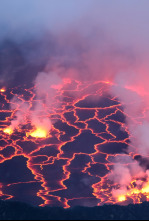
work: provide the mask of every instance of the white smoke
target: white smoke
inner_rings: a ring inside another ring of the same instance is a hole
[[[35,85],[36,85],[35,89],[36,99],[37,100],[32,112],[30,119],[31,119],[31,125],[35,127],[36,129],[39,128],[44,129],[47,133],[50,131],[52,124],[49,116],[53,107],[57,107],[57,104],[55,98],[56,93],[58,89],[61,89],[62,85],[62,80],[58,75],[58,73],[54,72],[49,73],[43,72],[42,72],[38,74],[35,80]]]

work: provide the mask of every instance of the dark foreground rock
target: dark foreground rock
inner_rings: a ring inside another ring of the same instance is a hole
[[[99,207],[88,208],[86,207],[77,207],[69,209],[66,210],[62,208],[58,208],[46,207],[45,208],[33,207],[24,203],[15,202],[1,201],[0,202],[0,220],[149,220],[149,203],[145,202],[139,205],[120,206],[116,205],[106,205]]]

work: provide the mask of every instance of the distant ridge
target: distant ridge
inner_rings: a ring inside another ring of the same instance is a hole
[[[47,207],[43,208],[39,207],[34,207],[24,203],[16,202],[4,201],[0,201],[0,220],[148,220],[149,218],[149,203],[145,202],[141,204],[135,205],[122,206],[116,205],[105,205],[103,206],[90,208],[86,207],[76,207],[65,210],[66,209],[55,207]]]

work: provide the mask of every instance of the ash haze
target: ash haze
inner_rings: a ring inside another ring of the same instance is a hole
[[[131,143],[127,151],[129,155],[124,156],[124,160],[128,161],[128,156],[134,151],[133,146],[137,147],[137,151],[133,154],[138,154],[145,158],[149,156],[149,141],[148,137],[149,123],[148,104],[149,106],[149,91],[148,87],[149,77],[149,66],[148,62],[149,54],[149,30],[148,26],[149,18],[149,0],[115,0],[111,1],[107,0],[15,0],[1,0],[0,5],[0,17],[1,43],[9,42],[11,48],[16,48],[20,54],[21,59],[19,59],[20,65],[16,70],[13,64],[9,67],[2,69],[0,73],[1,77],[0,83],[7,84],[10,80],[10,85],[14,85],[22,83],[42,83],[36,89],[36,94],[37,98],[49,96],[48,100],[44,101],[48,107],[51,103],[51,89],[54,94],[53,89],[47,88],[47,81],[52,88],[52,83],[57,86],[62,83],[64,78],[73,78],[78,79],[83,82],[92,79],[92,81],[101,80],[112,82],[112,86],[109,90],[111,94],[117,97],[124,105],[124,109],[127,116],[132,116],[141,121],[133,121],[128,117],[126,117],[126,123],[132,135],[130,139]],[[120,185],[120,189],[112,191],[115,198],[120,192],[124,195],[127,195],[127,187],[135,176],[139,180],[145,178],[149,181],[149,173],[147,169],[134,160],[134,156],[130,156],[129,162],[134,165],[129,167],[121,164],[121,162],[116,162],[108,178]],[[48,119],[42,119],[42,122],[35,116],[44,111],[43,106],[37,103],[34,108],[34,115],[31,114],[31,124],[36,127],[40,126],[50,132],[52,122]],[[15,125],[22,124],[22,119],[20,111],[16,116]],[[33,70],[32,74],[25,68],[32,64]],[[5,64],[5,58],[2,54],[2,64]],[[37,62],[39,66],[38,67],[39,72],[36,72]],[[32,50],[27,50],[31,46]]]
[[[148,23],[149,17],[148,12],[149,2],[146,0],[138,1],[140,0],[120,0],[122,1],[115,0],[111,1],[107,0],[61,0],[63,1],[55,0],[31,0],[33,1],[25,0],[14,0],[10,2],[9,0],[1,0],[0,5],[0,26],[1,34],[0,39],[2,40],[7,38],[17,42],[19,45],[23,42],[33,39],[37,41],[42,41],[42,49],[36,49],[36,53],[44,54],[44,57],[51,56],[45,52],[45,48],[47,48],[47,44],[52,44],[51,48],[56,44],[54,52],[57,50],[57,38],[64,39],[65,37],[65,44],[61,42],[66,49],[67,45],[66,41],[69,41],[72,46],[71,38],[77,33],[77,39],[73,40],[73,48],[78,41],[85,43],[85,48],[95,46],[101,48],[103,44],[114,44],[114,50],[121,51],[131,57],[133,52],[135,55],[135,65],[139,63],[142,65],[147,65],[147,61],[149,54],[149,49],[148,42],[149,36]],[[26,57],[32,60],[35,54],[27,52],[22,49]],[[47,39],[50,39],[46,45]]]
[[[8,0],[1,0],[0,11],[0,28],[1,34],[0,38],[3,43],[3,39],[15,42],[18,46],[24,60],[30,62],[42,63],[43,66],[51,61],[51,57],[57,59],[61,56],[69,58],[72,57],[72,60],[80,60],[80,55],[86,53],[91,57],[86,59],[90,60],[93,57],[94,49],[96,49],[96,57],[98,56],[97,60],[104,64],[103,57],[105,53],[109,60],[113,59],[113,53],[116,58],[114,62],[114,66],[120,66],[116,63],[123,63],[127,62],[124,67],[133,68],[133,71],[139,68],[148,68],[148,62],[149,50],[148,41],[149,37],[148,24],[149,17],[148,12],[149,2],[144,0],[141,1],[135,0],[130,1],[126,0],[117,1],[119,0],[110,1],[106,0],[65,0],[61,1],[57,0],[30,0],[14,0],[11,2]],[[7,73],[3,74],[3,69],[1,72],[2,78],[10,78],[12,81],[13,76]],[[101,69],[97,65],[98,61],[94,61],[94,67]],[[31,43],[32,45],[33,50],[27,50],[30,46]],[[120,57],[120,62],[118,61],[118,57]],[[21,46],[26,43],[25,47]],[[34,44],[30,42],[33,40]]]
[[[9,0],[1,0],[0,5],[0,13],[1,35],[6,34],[13,33],[16,37],[15,31],[25,32],[27,31],[29,32],[25,34],[33,34],[37,30],[41,35],[40,31],[46,30],[50,30],[52,32],[60,32],[63,30],[69,29],[72,25],[78,24],[77,28],[81,31],[84,26],[88,26],[88,31],[93,26],[97,25],[97,29],[101,27],[109,32],[109,33],[114,40],[118,40],[121,44],[122,43],[128,44],[128,46],[134,45],[145,46],[142,48],[146,49],[145,45],[148,41],[149,34],[148,27],[148,22],[149,17],[148,12],[149,2],[146,0],[138,1],[140,0],[120,0],[122,1],[115,0],[111,1],[107,0],[61,0],[63,1],[55,0],[31,0],[33,1],[25,0],[14,0],[10,2]],[[21,35],[21,33],[18,33],[17,36]]]

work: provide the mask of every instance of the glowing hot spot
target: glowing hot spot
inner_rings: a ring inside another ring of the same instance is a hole
[[[126,196],[124,195],[122,195],[118,197],[118,201],[121,202],[125,201],[126,200]]]
[[[126,200],[128,196],[129,197],[131,198],[134,199],[134,202],[139,203],[141,202],[141,196],[144,195],[148,201],[149,197],[149,182],[147,182],[141,189],[138,187],[129,189],[125,195],[120,195],[117,197],[117,201],[120,202],[122,202]]]
[[[143,187],[141,192],[145,194],[145,193],[148,194],[149,194],[149,183],[144,187]]]
[[[5,133],[11,135],[13,132],[14,131],[10,128],[6,128],[2,131]]]
[[[40,128],[37,129],[29,134],[31,136],[37,138],[43,138],[47,137],[47,131]]]
[[[2,93],[3,93],[7,90],[5,88],[1,88],[0,91]]]

